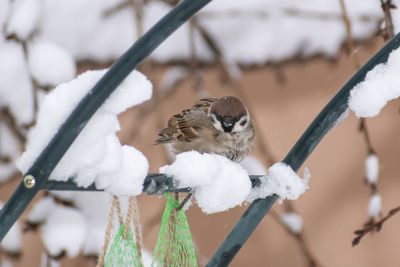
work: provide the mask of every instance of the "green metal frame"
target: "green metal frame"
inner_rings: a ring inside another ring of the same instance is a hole
[[[115,89],[126,77],[129,73],[137,67],[156,47],[199,10],[212,0],[183,0],[137,41],[133,45],[107,72],[102,78],[89,92],[82,100],[60,128],[57,133],[35,161],[33,165],[24,176],[29,183],[22,181],[6,204],[0,212],[0,240],[1,240],[47,180],[49,176],[69,147],[95,112]]]
[[[379,51],[364,65],[353,76],[341,89],[324,108],[309,126],[284,159],[283,162],[289,165],[294,171],[298,170],[321,140],[335,124],[338,119],[348,107],[347,103],[351,89],[357,84],[364,80],[367,73],[377,65],[386,62],[390,53],[395,49],[399,48],[400,44],[400,32]],[[246,241],[279,196],[274,195],[265,199],[259,199],[253,202],[247,209],[210,260],[206,266],[208,267],[215,266],[227,266],[231,261]]]
[[[0,212],[0,241],[40,189],[55,190],[68,190],[97,191],[94,185],[84,188],[79,188],[72,182],[64,182],[48,181],[49,175],[77,136],[97,109],[130,72],[164,40],[186,21],[211,0],[184,0],[173,9],[139,40],[118,60],[80,103],[61,127],[58,132],[25,175],[25,179],[21,182],[12,196]],[[378,64],[386,62],[390,52],[400,46],[400,34],[398,34],[389,42],[364,65],[342,88],[319,114],[296,143],[283,161],[297,171],[318,144],[333,126],[342,113],[348,108],[347,101],[351,89],[365,78],[366,73]],[[277,199],[277,194],[263,199],[255,200],[247,209],[210,260],[206,267],[217,266],[227,266],[232,260]],[[149,174],[144,183],[144,192],[151,194],[160,194],[166,191],[175,192],[188,192],[191,188],[176,188],[171,178],[161,174]],[[259,176],[250,176],[253,186],[259,186]]]

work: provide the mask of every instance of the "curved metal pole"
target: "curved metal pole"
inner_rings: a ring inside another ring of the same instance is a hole
[[[123,55],[119,59],[81,101],[61,127],[47,146],[41,153],[33,165],[25,175],[26,181],[25,186],[23,180],[19,185],[0,213],[0,241],[22,213],[44,183],[69,147],[87,123],[91,117],[120,83],[124,80],[127,75],[134,69],[163,41],[199,10],[212,0],[183,0],[180,4],[175,7],[144,35]]]
[[[389,55],[392,51],[400,46],[400,32],[369,60],[342,88],[325,107],[307,129],[284,159],[283,162],[291,166],[293,170],[297,171],[321,140],[333,126],[336,121],[347,108],[347,103],[350,91],[355,85],[364,80],[366,73],[379,64],[386,62]],[[259,199],[253,202],[247,209],[215,253],[206,266],[208,267],[217,266],[227,266],[232,260],[277,199],[279,197],[275,195],[264,199]]]

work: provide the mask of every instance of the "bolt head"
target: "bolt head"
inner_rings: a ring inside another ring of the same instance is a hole
[[[24,184],[25,187],[29,189],[33,188],[34,187],[36,182],[35,178],[31,175],[26,175],[23,180]]]

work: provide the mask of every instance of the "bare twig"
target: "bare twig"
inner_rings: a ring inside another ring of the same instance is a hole
[[[6,156],[0,155],[0,162],[3,163],[8,164],[6,163],[11,163],[12,160],[11,159],[9,156]]]
[[[213,53],[220,68],[225,78],[236,92],[245,102],[249,103],[248,98],[243,89],[242,85],[238,79],[233,75],[216,42],[208,32],[199,24],[194,21],[194,25],[195,25]],[[307,261],[310,266],[320,266],[309,248],[305,239],[304,232],[296,233],[289,231],[289,233],[295,237],[301,249],[303,254]],[[260,127],[256,127],[259,143],[259,147],[264,157],[265,163],[267,166],[272,165],[276,161],[271,152],[264,137],[264,133],[261,131]],[[293,211],[295,210],[291,203],[287,203],[287,209]],[[252,110],[250,105],[249,108],[249,112],[255,114]],[[285,224],[285,229],[288,229]],[[282,223],[279,218],[280,223]]]
[[[389,10],[396,8],[396,7],[392,2],[392,0],[380,0],[382,9],[384,13],[385,24],[385,28],[382,32],[382,35],[385,41],[386,41],[394,37],[393,21],[392,20],[391,11]]]
[[[355,53],[354,45],[353,41],[351,28],[351,24],[345,5],[344,0],[340,0],[340,3],[342,11],[342,18],[345,25],[346,31],[346,51],[348,55],[350,55],[353,60],[354,65],[357,70],[360,68],[360,64],[358,58],[357,53]]]
[[[242,10],[230,9],[232,10],[216,11],[204,11],[199,13],[196,17],[203,18],[229,18],[236,17],[258,19],[263,20],[270,19],[270,14],[268,11],[256,10]],[[284,8],[280,10],[282,14],[291,17],[295,17],[312,19],[325,20],[342,20],[342,15],[337,13],[327,12],[314,11],[310,10],[303,10],[291,8]],[[359,16],[353,17],[358,20],[366,22],[373,21],[379,21],[379,17],[371,15],[361,15]]]
[[[143,1],[139,0],[130,0],[132,6],[134,11],[136,28],[138,37],[143,35],[144,31],[143,22],[143,17],[142,19],[143,13]]]
[[[346,27],[347,47],[346,53],[350,55],[353,60],[354,66],[357,71],[360,67],[359,61],[356,53],[353,53],[354,50],[352,37],[351,32],[351,24],[347,14],[346,8],[344,2],[344,0],[340,0],[340,2],[343,14],[343,20]],[[368,155],[376,154],[375,150],[372,145],[369,132],[367,127],[366,118],[359,118],[359,131],[362,132],[364,138],[364,142],[367,148]],[[370,191],[371,197],[377,193],[377,183],[369,183],[367,178],[365,180],[370,187]],[[369,225],[374,222],[375,218],[370,215],[370,218],[366,225]],[[359,240],[355,242],[359,243]],[[353,242],[353,244],[357,238]]]
[[[130,6],[131,4],[131,0],[126,0],[128,1],[121,2],[114,6],[110,8],[105,10],[102,15],[103,15],[104,18],[107,18],[124,9]]]
[[[343,14],[343,21],[345,25],[346,29],[346,39],[347,47],[346,51],[349,56],[353,59],[354,66],[357,71],[360,67],[359,61],[356,53],[352,52],[355,50],[354,47],[351,32],[351,24],[347,14],[346,8],[344,2],[344,0],[340,0],[340,2]],[[372,145],[369,132],[367,126],[366,119],[364,118],[360,118],[359,123],[359,131],[363,133],[363,135],[368,154],[370,155],[372,154],[376,154],[375,150]],[[377,191],[377,185],[373,183],[370,184],[371,190],[371,195],[375,194]]]
[[[26,138],[25,134],[21,131],[17,125],[16,120],[7,107],[2,109],[0,109],[0,121],[2,121],[6,124],[13,134],[18,140],[22,146],[26,143]]]
[[[41,89],[45,91],[49,91],[54,88],[52,87],[54,86],[45,85],[41,85],[33,76],[31,72],[32,71],[28,71],[30,80],[33,87],[33,96],[34,110],[33,121],[28,124],[22,126],[27,129],[28,129],[32,127],[36,122],[38,110],[39,109],[38,102],[38,93],[39,89]],[[15,34],[9,35],[8,34],[7,39],[12,40],[13,40],[21,45],[23,49],[25,61],[27,65],[28,61],[29,53],[28,46],[28,42],[30,42],[38,32],[38,30],[34,30],[26,40],[23,40],[19,38]]]
[[[2,262],[3,255],[4,255],[11,259],[18,260],[16,261],[20,260],[23,255],[23,253],[19,251],[15,252],[6,251],[6,250],[0,248],[0,265]]]
[[[360,67],[359,59],[358,58],[357,53],[355,53],[354,45],[351,33],[351,25],[350,20],[348,16],[344,1],[345,0],[340,0],[340,3],[343,15],[342,14],[343,21],[345,25],[346,31],[346,43],[347,47],[346,51],[349,56],[353,59],[354,66],[357,71]],[[375,154],[375,151],[372,145],[366,123],[366,119],[362,118],[361,117],[359,125],[359,129],[363,134],[366,146],[369,154]]]
[[[189,22],[189,31],[190,51],[191,55],[190,57],[189,68],[191,76],[194,82],[194,83],[193,87],[195,92],[196,92],[202,97],[207,97],[209,96],[204,87],[203,80],[203,76],[200,70],[199,69],[199,62],[198,62],[196,46],[195,41],[195,21],[192,17]]]
[[[193,24],[198,30],[208,46],[213,53],[220,68],[222,73],[226,79],[230,84],[237,94],[242,98],[244,102],[249,103],[249,100],[242,87],[240,81],[235,78],[232,74],[226,62],[223,57],[222,53],[216,42],[210,34],[206,31],[207,30],[194,20]],[[260,146],[259,147],[264,158],[265,162],[267,166],[271,165],[276,161],[271,152],[264,137],[265,136],[263,132],[260,127],[256,127],[256,129]],[[252,110],[252,106],[248,104],[249,111],[254,117],[255,112]]]
[[[292,236],[295,238],[300,248],[303,255],[306,259],[308,264],[308,266],[312,267],[323,266],[321,265],[313,254],[307,243],[305,238],[304,231],[298,232],[299,233],[294,232],[283,222],[279,213],[271,209],[270,213],[271,217],[282,227]]]
[[[135,113],[135,118],[132,120],[136,121],[136,125],[140,125],[154,112],[158,112],[159,115],[161,115],[159,108],[162,103],[170,97],[179,86],[185,79],[185,76],[181,79],[177,79],[173,84],[169,85],[169,88],[162,88],[162,90],[154,90],[154,94],[151,100],[143,104]],[[144,34],[143,19],[142,15],[143,11],[143,5],[146,1],[138,0],[127,0],[107,11],[107,15],[111,15],[115,12],[124,8],[131,7],[133,8],[136,25],[137,36],[140,37]],[[129,139],[129,143],[133,142],[134,139],[140,134],[143,127],[136,127],[131,130]],[[151,60],[147,59],[141,63],[140,68],[141,72],[147,72],[152,66],[150,61]],[[160,120],[163,116],[156,116]],[[159,126],[162,125],[160,121],[158,121]]]
[[[389,211],[388,215],[387,215],[378,221],[375,222],[372,220],[366,224],[364,228],[355,231],[354,234],[357,236],[352,240],[352,245],[354,246],[358,245],[361,240],[366,234],[380,231],[382,227],[384,222],[400,211],[400,206]]]
[[[165,88],[162,90],[154,90],[154,95],[151,100],[141,105],[140,109],[134,114],[135,118],[132,118],[132,120],[136,121],[136,124],[139,125],[145,121],[151,114],[159,109],[162,103],[166,101],[178,89],[180,85],[184,81],[186,77],[176,80],[174,84],[169,88]],[[133,142],[133,141],[140,133],[142,127],[137,127],[133,129],[130,134],[129,142]]]
[[[369,133],[367,127],[366,123],[366,119],[361,117],[359,125],[359,129],[363,134],[365,142],[367,148],[368,154],[376,154],[376,152],[372,145]]]
[[[33,85],[33,93],[34,113],[33,120],[30,124],[26,125],[25,126],[26,129],[28,129],[33,126],[36,122],[38,110],[39,108],[38,100],[38,96],[39,84],[36,79],[32,76],[31,71],[29,71],[29,77],[31,81],[32,87]],[[27,41],[21,40],[23,41],[19,41],[17,40],[22,46],[24,53],[25,61],[27,65],[28,62],[28,48]]]

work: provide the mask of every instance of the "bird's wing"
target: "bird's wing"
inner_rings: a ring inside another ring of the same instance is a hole
[[[217,98],[203,98],[195,102],[192,108],[192,110],[202,110],[207,114],[209,109],[212,104],[218,100]]]
[[[196,120],[199,119],[207,119],[207,114],[210,107],[217,99],[213,98],[204,98],[199,100],[195,103],[191,109],[184,110],[178,114],[173,115],[168,122],[168,126],[159,133],[160,138],[156,140],[156,144],[168,143],[176,140],[185,142],[189,142],[198,137],[196,129],[197,125]]]

